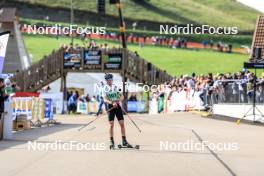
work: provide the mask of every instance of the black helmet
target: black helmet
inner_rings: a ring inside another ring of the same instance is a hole
[[[105,74],[105,80],[112,80],[113,79],[113,75],[111,74]]]

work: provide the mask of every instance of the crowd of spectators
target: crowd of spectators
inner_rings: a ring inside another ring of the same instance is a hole
[[[264,72],[258,79],[251,71],[244,69],[241,71],[236,73],[218,74],[213,75],[212,73],[197,75],[199,74],[193,73],[190,75],[182,75],[178,77],[174,77],[171,81],[160,85],[158,87],[155,91],[151,92],[151,99],[153,98],[164,101],[169,100],[175,91],[179,92],[183,91],[188,92],[193,92],[188,95],[193,97],[194,93],[198,94],[201,101],[201,106],[205,107],[205,109],[209,109],[213,104],[222,103],[253,103],[254,79],[256,77],[256,93],[255,95],[257,103],[264,103]],[[90,96],[89,94],[85,95],[79,95],[78,91],[72,92],[72,91],[67,93],[67,97],[68,105],[69,112],[75,113],[77,109],[77,101],[88,102],[100,102],[100,96]],[[137,101],[137,95],[132,93],[128,100],[131,101]],[[161,108],[160,112],[163,110]]]
[[[215,49],[219,52],[233,53],[232,52],[233,46],[232,44],[228,44],[221,42],[214,43],[214,41],[212,40],[203,40],[202,43],[203,47],[206,48]]]
[[[108,50],[109,48],[108,44],[106,43],[98,45],[96,41],[92,40],[90,42],[88,41],[83,42],[83,44],[81,45],[77,44],[79,43],[74,44],[70,43],[69,45],[65,44],[61,44],[63,45],[61,46],[64,50],[66,52],[70,52],[71,50],[76,51],[81,50],[82,47],[85,47],[87,49],[91,49],[95,50],[102,49]],[[111,47],[114,48],[116,47]]]
[[[97,97],[95,96],[90,96],[89,94],[85,95],[81,95],[80,96],[79,91],[75,90],[77,91],[68,91],[67,94],[67,103],[68,111],[69,115],[71,113],[76,113],[77,111],[77,105],[78,101],[83,102],[87,102],[87,103],[91,102],[95,102],[97,101]]]
[[[255,95],[257,103],[264,103],[264,73],[258,79],[253,73],[245,69],[236,73],[218,74],[214,75],[210,73],[206,75],[196,75],[194,72],[191,76],[187,75],[183,75],[177,78],[175,77],[171,82],[167,82],[161,85],[159,85],[157,90],[152,93],[152,98],[161,99],[167,100],[171,98],[172,93],[175,91],[181,92],[182,91],[190,92],[190,91],[198,93],[203,106],[208,109],[212,104],[223,103],[252,103],[254,95],[254,81],[256,77],[256,93]]]
[[[140,35],[133,33],[131,33],[126,35],[126,40],[128,43],[137,44],[141,47],[143,47],[146,45],[161,46],[165,46],[171,48],[201,48],[199,43],[197,43],[193,46],[189,46],[189,43],[193,43],[193,41],[189,41],[188,42],[186,38],[179,37],[175,38],[175,37],[168,36],[162,35],[164,36],[158,35]],[[92,34],[84,34],[86,33],[78,34],[73,34],[73,37],[81,39],[82,42],[87,43],[87,40],[101,39],[111,41],[120,41],[121,37],[121,36],[118,32],[110,31],[106,31],[106,33],[104,34],[99,34],[95,36]],[[214,42],[212,39],[210,40],[205,39],[201,41],[201,43],[204,48],[215,50],[221,52],[223,52],[232,53],[233,45],[221,42]],[[24,25],[20,25],[20,30],[25,33],[25,32],[29,30]],[[96,41],[92,41],[88,47],[94,47],[94,42]],[[59,39],[60,36],[65,34],[61,34],[59,35],[55,35],[56,39]],[[102,46],[98,46],[96,47],[106,48],[109,46],[100,45]],[[38,27],[36,28],[43,27],[49,27],[47,26],[35,25]],[[70,37],[69,33],[67,36]]]

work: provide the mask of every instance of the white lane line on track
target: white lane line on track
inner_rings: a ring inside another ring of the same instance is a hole
[[[202,138],[194,129],[190,128],[183,128],[185,127],[171,125],[159,124],[145,120],[135,117],[134,118],[134,119],[144,122],[144,123],[160,127],[169,128],[177,128],[187,130],[192,132],[197,139],[201,142],[205,141]],[[209,151],[220,164],[233,176],[236,176],[235,172],[230,168],[231,167],[227,165],[227,163],[222,160],[217,154],[218,153],[216,153],[207,146],[206,147]]]

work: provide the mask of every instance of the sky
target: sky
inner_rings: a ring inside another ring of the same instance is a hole
[[[264,0],[238,0],[238,1],[243,3],[247,5],[248,6],[252,7],[264,13]]]

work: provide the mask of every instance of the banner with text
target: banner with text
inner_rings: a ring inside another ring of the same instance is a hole
[[[7,45],[9,36],[9,32],[2,32],[4,33],[0,33],[0,74],[2,74],[4,63],[4,61],[6,53]]]

